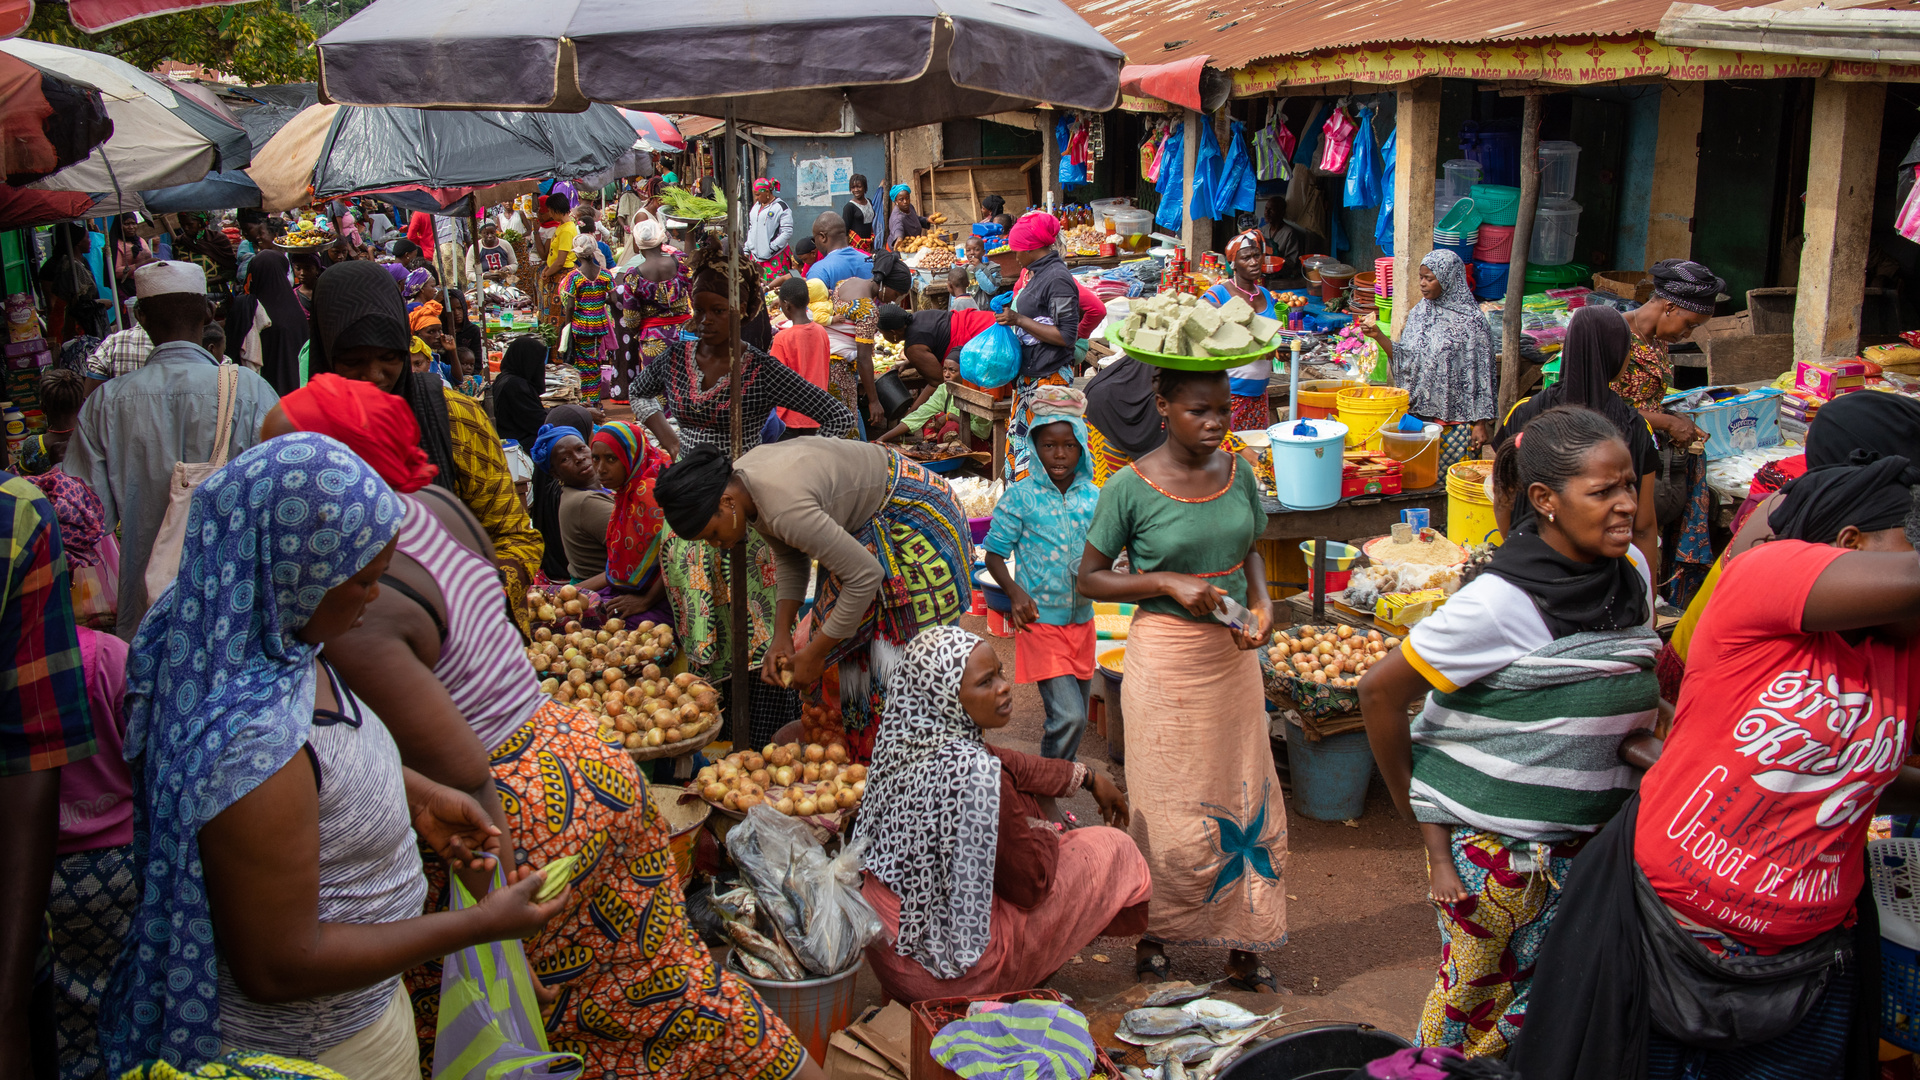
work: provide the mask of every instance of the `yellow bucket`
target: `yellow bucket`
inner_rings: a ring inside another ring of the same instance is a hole
[[[1296,419],[1333,419],[1338,406],[1337,393],[1342,389],[1367,385],[1363,380],[1304,380],[1299,384],[1300,398],[1300,408]]]
[[[1344,442],[1347,449],[1381,450],[1382,446],[1380,431],[1395,422],[1405,414],[1409,396],[1407,390],[1389,386],[1360,386],[1341,389],[1337,392],[1338,420],[1349,428]]]
[[[1447,538],[1459,545],[1501,544],[1503,537],[1499,530],[1491,501],[1487,495],[1484,481],[1463,477],[1459,470],[1467,468],[1483,474],[1491,470],[1491,461],[1462,461],[1450,467],[1446,479],[1448,497]]]

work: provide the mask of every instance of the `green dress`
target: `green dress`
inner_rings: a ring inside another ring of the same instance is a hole
[[[1114,558],[1127,549],[1134,573],[1173,572],[1200,577],[1243,605],[1247,603],[1246,575],[1242,572],[1247,554],[1268,523],[1253,469],[1249,463],[1233,454],[1235,469],[1232,481],[1213,496],[1187,500],[1164,492],[1130,466],[1115,474],[1103,488],[1087,541],[1100,552]],[[1141,609],[1198,621],[1211,621],[1211,615],[1199,620],[1171,597],[1155,597],[1140,602]]]

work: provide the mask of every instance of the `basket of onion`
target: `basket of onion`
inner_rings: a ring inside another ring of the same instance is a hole
[[[1260,651],[1263,674],[1270,698],[1292,704],[1306,717],[1320,719],[1359,711],[1358,687],[1362,675],[1400,644],[1400,639],[1372,630],[1346,625],[1304,625],[1281,631],[1272,645]]]
[[[736,752],[700,771],[687,788],[714,807],[716,812],[740,821],[753,806],[764,804],[785,815],[807,820],[811,824],[837,831],[859,805],[864,794],[867,766],[850,763],[845,745],[789,744],[769,744],[760,751]]]

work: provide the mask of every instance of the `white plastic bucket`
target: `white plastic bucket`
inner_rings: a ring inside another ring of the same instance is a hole
[[[1296,510],[1318,510],[1336,505],[1341,496],[1344,445],[1349,428],[1336,420],[1319,419],[1277,424],[1267,429],[1278,500],[1284,508]],[[1311,434],[1293,434],[1297,425],[1311,429]]]

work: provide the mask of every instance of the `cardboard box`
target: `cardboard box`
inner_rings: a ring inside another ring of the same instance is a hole
[[[1830,400],[1842,394],[1859,390],[1864,387],[1868,365],[1857,359],[1830,358],[1817,361],[1799,360],[1795,365],[1795,390],[1825,400]]]

